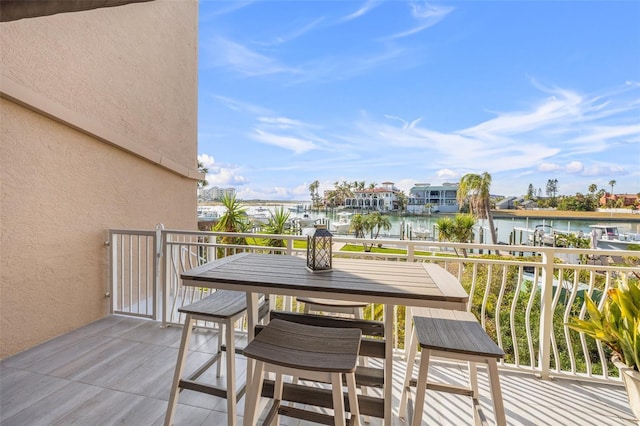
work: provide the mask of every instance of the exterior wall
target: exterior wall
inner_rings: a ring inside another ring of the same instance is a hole
[[[1,139],[0,150],[0,224],[2,235],[0,249],[0,359],[101,318],[109,312],[109,301],[104,297],[108,287],[107,231],[111,228],[153,229],[158,222],[169,228],[196,229],[197,134],[197,41],[198,9],[196,0],[169,1],[158,1],[1,23],[0,104]]]

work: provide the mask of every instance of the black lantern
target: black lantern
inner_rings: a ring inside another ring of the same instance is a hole
[[[326,272],[331,270],[332,266],[332,234],[326,229],[326,225],[322,224],[317,224],[313,226],[315,228],[312,234],[308,235],[307,242],[307,269],[311,272]]]

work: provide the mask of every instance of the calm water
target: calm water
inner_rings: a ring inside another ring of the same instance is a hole
[[[622,222],[608,222],[604,220],[572,220],[528,218],[494,218],[494,223],[498,230],[498,241],[509,242],[510,235],[514,229],[532,229],[539,224],[549,225],[559,231],[577,232],[581,231],[587,235],[590,231],[589,225],[609,223],[617,227],[621,233],[626,232],[640,233],[640,223]],[[381,234],[381,238],[390,237],[398,237],[403,226],[406,234],[409,230],[421,230],[425,229],[433,232],[436,221],[443,216],[435,214],[429,217],[407,216],[400,217],[396,216],[389,216],[392,226],[391,230]],[[329,222],[337,220],[335,213],[313,212],[304,212],[290,212],[291,218],[300,217],[306,213],[313,219],[324,219]],[[247,205],[247,214],[268,213],[279,206],[267,206]],[[214,208],[219,214],[223,214],[225,210],[221,205]],[[283,204],[284,208],[295,207],[296,204]],[[479,221],[477,225],[487,227],[486,223]],[[485,241],[489,241],[488,231],[486,231]],[[526,241],[527,236],[525,232],[523,237]],[[517,239],[520,233],[516,230]]]

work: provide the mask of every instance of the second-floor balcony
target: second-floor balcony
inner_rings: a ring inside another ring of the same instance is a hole
[[[222,244],[221,238],[232,234],[159,230],[150,231],[116,230],[109,231],[110,282],[109,295],[113,315],[1,361],[0,418],[2,425],[43,424],[163,424],[181,333],[181,318],[176,309],[210,294],[208,289],[182,286],[181,273],[217,258],[237,252],[276,253],[286,256],[304,256],[304,236],[280,236],[284,247],[264,247],[261,234],[243,234],[242,244]],[[475,314],[486,331],[507,354],[499,368],[508,425],[578,424],[583,425],[635,425],[624,388],[604,346],[568,329],[565,324],[570,316],[585,314],[584,298],[587,293],[597,300],[618,280],[638,279],[640,268],[634,252],[445,243],[432,241],[360,240],[334,237],[334,256],[384,260],[391,262],[434,262],[456,276],[471,297],[467,309]],[[221,398],[184,391],[177,413],[176,424],[226,424],[226,403]],[[466,397],[428,391],[422,424],[472,424],[470,404]],[[400,305],[394,313],[394,328],[389,336],[394,342],[394,425],[409,424],[397,416],[404,369],[405,329],[405,310]],[[217,349],[218,330],[204,324],[195,331],[197,344],[192,348],[203,357]],[[465,367],[436,362],[433,377],[463,382]],[[492,412],[486,375],[480,374],[481,402],[489,416]],[[297,311],[301,309],[294,297],[276,297],[274,308]],[[353,251],[367,242],[388,250],[375,253]],[[380,320],[383,310],[371,305],[364,313],[367,318]],[[244,358],[238,357],[238,377],[243,380],[246,366]],[[239,340],[245,339],[243,324],[238,325]],[[241,398],[238,411],[241,417],[245,401]],[[382,424],[381,419],[371,418],[371,425]]]

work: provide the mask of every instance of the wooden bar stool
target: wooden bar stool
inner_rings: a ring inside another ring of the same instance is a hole
[[[242,292],[223,290],[218,290],[197,302],[182,307],[177,310],[186,315],[167,411],[165,418],[165,426],[172,425],[180,392],[185,389],[209,394],[227,399],[227,405],[228,425],[236,425],[236,402],[244,393],[246,384],[238,389],[236,382],[235,367],[235,323],[247,313],[246,294]],[[217,323],[220,327],[217,353],[187,378],[183,378],[183,373],[187,358],[191,334],[197,320]],[[226,389],[195,381],[207,370],[217,363],[217,377],[221,377],[221,359],[224,351],[222,343],[223,329],[226,343]],[[263,318],[269,311],[268,300],[261,304],[259,317]]]
[[[483,363],[487,366],[496,422],[499,426],[506,425],[506,422],[497,366],[497,360],[503,358],[505,354],[486,333],[472,313],[464,311],[422,308],[413,308],[414,320],[407,360],[407,367],[399,411],[400,418],[406,418],[408,399],[411,385],[417,387],[412,426],[421,426],[426,389],[471,396],[475,424],[481,424],[484,417],[480,407],[477,380],[476,363]],[[469,365],[469,388],[439,383],[427,382],[430,357],[467,361]],[[413,379],[413,365],[415,361],[417,349],[416,338],[422,350],[418,376],[417,380]]]
[[[245,357],[257,360],[254,374],[245,404],[244,425],[255,425],[258,419],[258,414],[264,381],[264,372],[274,372],[276,376],[273,399],[274,403],[263,424],[269,424],[281,414],[296,418],[325,424],[346,425],[342,377],[346,378],[350,416],[348,426],[356,426],[360,424],[355,375],[358,354],[360,346],[361,330],[356,328],[334,328],[306,325],[273,318],[244,349]],[[331,416],[322,413],[280,405],[283,395],[283,375],[299,376],[307,380],[331,384],[332,392],[333,422],[329,422]]]
[[[363,310],[370,303],[362,302],[344,301],[340,300],[305,297],[298,297],[295,299],[299,302],[304,303],[304,313],[317,312],[324,312],[341,313],[353,315],[354,318],[361,319],[363,318]]]

